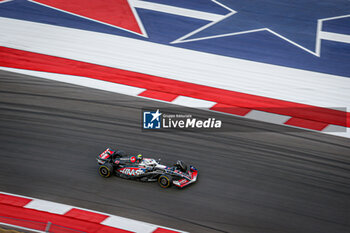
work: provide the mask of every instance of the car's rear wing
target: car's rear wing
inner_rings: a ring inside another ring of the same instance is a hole
[[[109,148],[106,149],[106,150],[96,157],[97,160],[99,164],[102,164],[109,160],[112,155],[115,152],[113,151]]]

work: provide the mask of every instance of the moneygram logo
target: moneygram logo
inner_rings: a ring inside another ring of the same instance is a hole
[[[163,112],[162,114],[158,108],[156,111],[143,111],[143,129],[220,129],[222,126],[222,121],[216,119],[212,117],[209,117],[205,119],[201,119],[194,117],[190,114],[173,113],[172,114]]]

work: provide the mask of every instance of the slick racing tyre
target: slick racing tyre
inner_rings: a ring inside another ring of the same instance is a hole
[[[167,188],[171,186],[172,184],[172,177],[170,175],[165,174],[161,175],[158,179],[158,182],[161,187],[163,188]]]
[[[111,164],[107,163],[104,164],[99,167],[99,174],[103,177],[107,178],[110,177],[113,172],[113,166]]]

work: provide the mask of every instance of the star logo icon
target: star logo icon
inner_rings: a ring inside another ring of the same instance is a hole
[[[158,108],[156,112],[151,114],[153,116],[151,120],[152,123],[154,120],[160,121],[159,120],[159,115],[160,117],[162,113],[159,112],[159,110]]]

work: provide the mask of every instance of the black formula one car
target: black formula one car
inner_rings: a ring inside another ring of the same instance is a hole
[[[97,161],[99,165],[99,174],[103,177],[107,178],[114,174],[121,178],[130,179],[134,179],[148,182],[157,181],[162,188],[167,188],[173,185],[182,188],[192,183],[196,182],[198,174],[197,168],[190,166],[188,169],[186,164],[180,160],[177,161],[175,165],[170,167],[160,164],[160,160],[157,161],[151,158],[145,158],[141,155],[133,156],[127,156],[124,151],[114,151],[109,148],[104,151],[104,152],[97,156]]]

